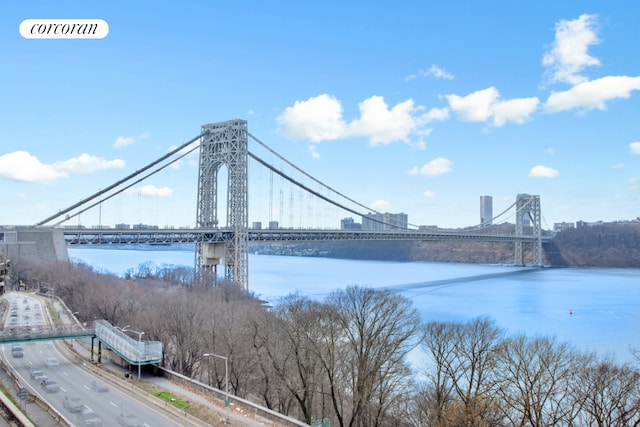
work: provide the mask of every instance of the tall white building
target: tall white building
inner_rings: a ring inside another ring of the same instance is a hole
[[[492,225],[493,212],[492,209],[492,196],[480,196],[480,221],[483,226],[487,226]]]

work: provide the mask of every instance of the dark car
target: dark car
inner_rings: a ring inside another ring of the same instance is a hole
[[[91,384],[91,389],[95,391],[102,392],[108,392],[109,390],[109,388],[107,386],[100,382],[95,380],[93,380]]]
[[[41,382],[41,385],[42,389],[49,393],[52,393],[57,392],[60,390],[60,386],[57,381],[50,379],[46,379]]]
[[[138,421],[135,415],[131,413],[127,414],[123,414],[121,413],[119,417],[119,425],[123,427],[137,427],[141,426]]]

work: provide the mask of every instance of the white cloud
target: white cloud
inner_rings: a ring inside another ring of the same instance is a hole
[[[408,100],[398,104],[389,109],[382,96],[372,96],[359,104],[360,115],[360,119],[352,121],[348,126],[348,133],[354,136],[359,136],[368,137],[372,145],[383,144],[387,144],[396,141],[401,141],[408,142],[408,134],[415,129],[416,124],[412,114],[415,110],[413,100]]]
[[[427,77],[432,76],[441,79],[451,80],[455,78],[455,76],[438,66],[434,64],[428,70],[420,69],[417,74],[412,74],[405,77],[406,81],[412,80],[419,76],[423,77]]]
[[[559,171],[552,168],[540,165],[537,165],[532,168],[529,173],[529,177],[533,177],[538,178],[538,177],[547,178],[553,178],[559,175]]]
[[[433,108],[418,117],[421,123],[427,123],[435,121],[443,121],[449,119],[449,108]]]
[[[436,193],[434,191],[430,190],[426,190],[423,194],[425,197],[430,198],[435,197],[436,195]]]
[[[304,101],[296,101],[293,106],[287,107],[277,119],[282,133],[288,137],[295,139],[306,139],[316,142],[351,137],[363,137],[368,138],[371,145],[386,144],[398,141],[409,142],[411,134],[421,132],[421,126],[426,121],[415,116],[424,108],[415,105],[413,100],[409,99],[390,108],[381,96],[373,96],[359,103],[360,117],[348,123],[344,120],[341,102],[334,97],[326,94],[322,94]]]
[[[101,170],[117,168],[124,168],[125,162],[119,159],[111,160],[107,160],[84,153],[77,157],[63,161],[59,161],[52,164],[43,164],[36,156],[24,151],[17,151],[0,156],[0,176],[9,179],[16,181],[36,183],[50,183],[67,177],[71,174],[86,174]]]
[[[416,166],[412,168],[409,172],[410,175],[418,175],[418,174],[426,176],[436,176],[448,173],[452,171],[452,162],[445,158],[441,157],[434,159],[424,165],[420,169]]]
[[[562,20],[556,24],[555,40],[550,51],[543,56],[543,64],[547,69],[547,74],[551,83],[562,82],[574,85],[584,82],[588,79],[579,73],[589,66],[600,65],[600,61],[588,54],[588,47],[600,42],[595,30],[597,16],[583,13],[577,20]]]
[[[116,140],[113,145],[114,148],[119,148],[127,146],[132,144],[136,142],[136,138],[132,137],[130,137],[119,136]],[[138,139],[145,139],[149,137],[150,136],[150,132],[146,131],[144,132],[138,136]]]
[[[143,197],[171,197],[173,193],[172,189],[166,186],[161,188],[157,187],[153,185],[147,185],[137,188],[133,187],[128,189],[124,191],[124,194],[133,195],[137,195]]]
[[[327,94],[323,94],[316,97],[312,97],[305,101],[296,101],[292,107],[287,107],[281,115],[277,119],[283,133],[288,137],[294,139],[308,139],[315,142],[337,139],[344,136],[347,126],[342,117],[343,109],[340,101],[334,97]]]
[[[629,144],[630,149],[631,153],[636,154],[640,154],[640,141],[638,142],[633,142]]]
[[[317,151],[315,146],[313,145],[309,145],[308,148],[308,150],[313,158],[315,159],[319,159],[320,158],[320,154]]]
[[[624,164],[622,163],[618,163],[610,165],[611,168],[614,169],[622,169],[624,168]]]
[[[570,110],[576,108],[581,108],[587,110],[597,109],[602,110],[606,109],[605,102],[617,98],[629,98],[633,90],[640,90],[640,76],[636,77],[622,76],[609,76],[581,83],[566,91],[558,92],[552,92],[545,104],[545,109],[550,112],[557,112]]]
[[[450,80],[454,79],[454,75],[450,73],[441,68],[434,64],[429,69],[427,73],[429,75],[431,75],[437,78]]]
[[[523,98],[517,98],[501,101],[499,91],[494,87],[488,88],[474,92],[465,96],[461,96],[453,94],[445,95],[451,109],[456,113],[460,120],[472,122],[486,122],[492,119],[492,124],[497,127],[501,127],[508,122],[523,123],[536,111],[539,101],[537,97]]]
[[[538,107],[539,101],[537,97],[531,97],[529,98],[520,98],[499,102],[492,107],[493,119],[493,126],[500,127],[508,122],[512,122],[520,124],[524,123]]]
[[[55,168],[51,165],[41,163],[38,158],[25,151],[18,151],[0,156],[0,177],[16,181],[35,183],[50,183],[68,176],[68,174]]]
[[[124,147],[133,144],[136,140],[132,137],[128,137],[118,136],[116,140],[113,145],[113,147],[118,148]]]
[[[387,211],[390,209],[391,205],[392,204],[388,201],[384,200],[376,200],[369,206],[373,209],[377,211]]]
[[[124,168],[125,164],[125,161],[120,159],[108,160],[84,153],[77,157],[54,163],[53,166],[58,171],[70,173],[85,174],[92,173],[99,170]]]
[[[491,115],[491,107],[497,100],[499,96],[497,89],[491,87],[486,89],[477,91],[463,97],[453,94],[445,95],[451,109],[456,112],[460,120],[474,122],[486,121]]]

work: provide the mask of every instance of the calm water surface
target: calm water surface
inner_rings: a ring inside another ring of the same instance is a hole
[[[396,290],[411,299],[425,321],[439,320],[464,321],[487,314],[511,334],[556,336],[560,341],[568,341],[580,349],[615,355],[619,361],[636,361],[628,351],[630,347],[640,348],[640,269],[587,269],[577,268],[532,270],[508,266],[443,263],[361,261],[284,256],[250,255],[249,264],[250,290],[264,299],[275,302],[278,298],[297,291],[312,298],[321,299],[332,291],[354,285]],[[194,255],[192,250],[152,250],[69,248],[70,256],[102,270],[120,275],[144,262],[150,261],[157,265],[193,265]]]

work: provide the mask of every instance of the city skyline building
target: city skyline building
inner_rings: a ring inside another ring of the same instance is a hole
[[[484,195],[486,196],[480,196],[480,222],[482,226],[487,226],[492,225],[493,212],[492,209],[492,196]]]

